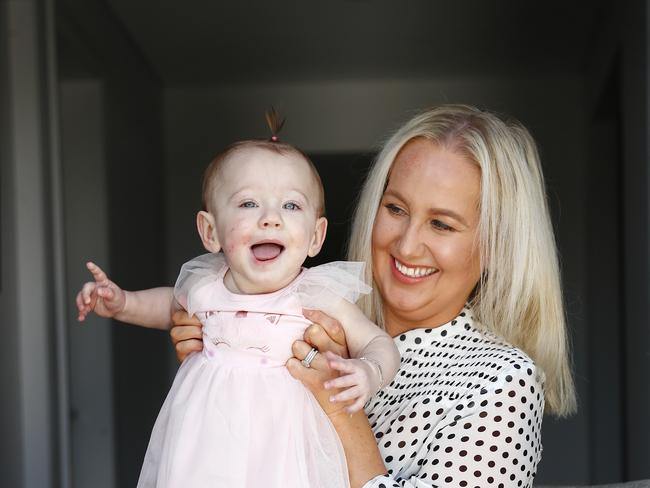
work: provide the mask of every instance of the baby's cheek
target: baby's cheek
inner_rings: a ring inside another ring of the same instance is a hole
[[[246,235],[241,235],[240,230],[237,226],[234,226],[229,229],[229,237],[224,244],[224,252],[229,253],[233,252],[239,248],[248,248],[251,243],[250,237]]]

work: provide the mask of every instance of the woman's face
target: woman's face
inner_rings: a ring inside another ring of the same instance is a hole
[[[385,327],[392,336],[417,327],[433,327],[446,323],[459,313],[479,279],[480,271],[477,232],[479,219],[480,170],[476,164],[462,156],[423,138],[416,138],[404,145],[395,159],[374,225],[372,240],[374,281],[383,299]]]

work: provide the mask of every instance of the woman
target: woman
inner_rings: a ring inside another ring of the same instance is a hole
[[[541,454],[540,429],[544,409],[561,417],[574,411],[576,403],[570,367],[556,251],[537,151],[528,131],[516,122],[505,122],[493,114],[466,106],[451,105],[432,109],[413,118],[389,139],[369,174],[356,211],[350,243],[349,260],[369,262],[368,280],[372,279],[374,294],[360,304],[369,318],[384,327],[395,340],[403,359],[397,377],[366,405],[366,414],[344,415],[345,396],[335,390],[346,385],[335,374],[338,358],[330,353],[317,355],[306,368],[301,362],[313,347],[345,355],[345,341],[340,328],[331,318],[314,311],[307,317],[321,325],[308,328],[304,341],[294,344],[295,357],[286,364],[292,374],[311,389],[337,430],[345,449],[352,487],[531,486]],[[201,347],[198,327],[175,327],[171,333],[180,356]],[[176,317],[179,324],[189,320]]]

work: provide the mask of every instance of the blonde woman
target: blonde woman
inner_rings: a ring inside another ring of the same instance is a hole
[[[368,281],[373,283],[374,294],[361,304],[365,314],[392,335],[401,353],[401,367],[395,379],[368,402],[364,411],[349,417],[335,392],[347,385],[337,374],[339,355],[346,356],[344,330],[334,320],[315,310],[307,316],[316,324],[307,330],[304,341],[293,344],[295,357],[286,364],[292,374],[310,388],[336,428],[345,449],[352,488],[531,486],[541,454],[541,424],[544,411],[563,417],[575,411],[576,403],[569,358],[556,248],[546,200],[542,173],[534,141],[520,124],[468,106],[450,105],[432,109],[413,118],[388,140],[368,176],[356,211],[349,250],[349,259],[369,263]],[[171,332],[180,357],[201,347],[197,325],[177,326]],[[300,363],[314,346],[320,351],[307,369]],[[175,317],[178,324],[192,323],[187,317]]]

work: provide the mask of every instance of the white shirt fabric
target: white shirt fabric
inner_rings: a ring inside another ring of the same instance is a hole
[[[469,309],[465,308],[457,318],[439,327],[415,329],[394,338],[401,355],[401,366],[394,380],[370,400],[365,408],[388,472],[388,476],[378,476],[366,483],[363,488],[500,487],[531,487],[541,455],[541,425],[544,407],[543,374],[526,354],[475,324]]]

